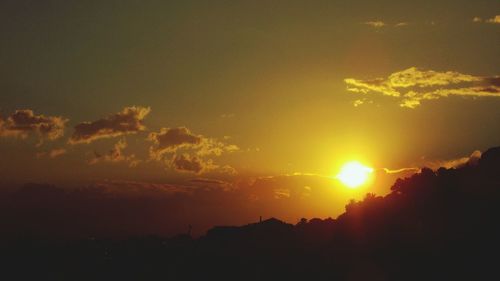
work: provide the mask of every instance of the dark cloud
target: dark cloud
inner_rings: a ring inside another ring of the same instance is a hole
[[[203,139],[202,135],[196,135],[192,133],[188,128],[184,127],[180,127],[176,128],[162,128],[158,133],[154,132],[149,134],[148,140],[152,141],[156,146],[150,148],[150,153],[152,158],[159,160],[164,154],[174,152],[180,148],[184,148],[195,147],[201,144]]]
[[[31,134],[35,134],[39,137],[41,142],[45,139],[51,140],[55,140],[63,136],[65,125],[68,119],[58,116],[53,116],[35,115],[32,109],[25,109],[21,110],[17,110],[6,118],[0,117],[0,136],[5,137],[16,137],[25,138]]]
[[[227,152],[233,152],[239,150],[238,146],[231,144],[227,144],[216,139],[203,136],[192,133],[187,127],[179,127],[177,128],[163,128],[158,132],[150,133],[148,138],[154,145],[150,147],[150,158],[159,161],[163,160],[166,154],[172,154],[171,158],[165,161],[167,165],[177,171],[194,173],[199,174],[211,171],[227,174],[236,174],[236,170],[232,167],[228,165],[220,166],[214,163],[212,159],[206,159],[210,156],[219,156]]]
[[[239,147],[233,144],[227,144],[212,138],[205,137],[201,135],[197,135],[193,133],[186,127],[180,127],[176,128],[162,128],[158,133],[154,132],[149,134],[148,140],[154,143],[154,146],[150,146],[150,155],[152,159],[161,160],[164,154],[173,153],[180,149],[190,150],[195,154],[202,157],[212,155],[219,156],[225,152],[233,152],[239,150]]]
[[[76,125],[75,130],[69,141],[70,144],[90,143],[98,139],[105,138],[116,137],[128,134],[133,134],[145,130],[145,126],[143,124],[143,120],[151,111],[149,107],[134,106],[125,108],[120,112],[106,116],[107,117],[91,122],[83,122]]]
[[[189,172],[200,174],[218,168],[218,166],[214,164],[212,160],[205,161],[201,159],[196,156],[191,156],[188,154],[183,154],[179,155],[175,154],[169,163],[174,169],[178,171]]]

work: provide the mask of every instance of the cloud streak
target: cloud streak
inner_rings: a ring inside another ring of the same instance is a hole
[[[90,122],[83,122],[76,125],[75,130],[69,141],[70,144],[79,144],[84,143],[88,144],[99,139],[116,137],[129,134],[134,134],[145,130],[143,123],[144,118],[150,113],[151,109],[148,107],[133,106],[124,108],[121,112],[111,114],[106,117]]]
[[[406,22],[399,22],[394,24],[390,24],[380,20],[374,20],[376,21],[371,21],[363,22],[360,24],[367,25],[376,29],[393,26],[394,27],[403,27],[408,25],[408,23]]]
[[[453,71],[442,72],[430,70],[422,70],[415,67],[413,67],[390,74],[387,78],[378,78],[365,80],[361,79],[349,78],[343,79],[347,86],[347,90],[359,94],[367,94],[374,93],[397,98],[401,107],[414,108],[420,106],[422,101],[427,100],[435,100],[452,96],[473,97],[500,97],[499,77],[484,77],[465,74]],[[354,105],[358,106],[363,103],[355,102]]]
[[[473,22],[478,23],[484,22],[485,23],[496,24],[500,24],[500,15],[497,15],[493,17],[488,19],[484,19],[480,17],[477,17],[477,16],[472,19]]]
[[[380,28],[386,26],[386,23],[383,22],[378,20],[379,21],[368,21],[363,23],[363,24],[368,25],[375,28]]]

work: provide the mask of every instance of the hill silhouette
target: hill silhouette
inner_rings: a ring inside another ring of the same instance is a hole
[[[302,219],[296,226],[273,218],[242,226],[218,226],[209,230],[206,235],[196,239],[187,234],[166,238],[152,236],[110,240],[90,239],[71,241],[56,241],[33,239],[21,239],[2,246],[2,263],[13,280],[195,280],[498,280],[500,276],[497,267],[499,251],[500,223],[500,146],[484,152],[478,162],[469,162],[458,168],[433,170],[425,168],[411,177],[397,180],[393,185],[389,194],[383,197],[368,193],[362,201],[351,201],[345,208],[345,212],[335,219]]]

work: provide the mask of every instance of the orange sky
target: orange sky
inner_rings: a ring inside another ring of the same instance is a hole
[[[294,222],[301,217],[336,217],[350,198],[361,198],[367,192],[386,194],[397,177],[408,175],[423,166],[460,165],[500,142],[500,109],[498,41],[500,7],[497,1],[423,1],[412,3],[386,0],[375,4],[370,1],[294,1],[211,3],[184,1],[168,3],[139,3],[132,1],[69,3],[7,2],[0,4],[0,74],[0,183],[6,187],[28,183],[52,184],[64,188],[88,186],[122,186],[124,190],[170,185],[197,198],[181,202],[184,207],[196,209],[188,220],[199,220],[208,226],[213,223],[243,223],[260,215],[277,217]],[[359,189],[350,190],[334,178],[343,164],[356,159],[374,169],[373,181]],[[187,222],[178,220],[176,228],[183,228]],[[222,203],[227,204],[226,209],[211,207]],[[200,218],[210,214],[216,219]]]

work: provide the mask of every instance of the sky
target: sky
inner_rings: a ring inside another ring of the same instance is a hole
[[[243,223],[260,215],[275,216],[294,222],[302,216],[336,217],[350,198],[359,198],[367,192],[386,194],[394,180],[425,166],[431,167],[460,165],[479,156],[481,152],[500,143],[500,55],[500,4],[496,1],[107,1],[6,1],[0,3],[0,181],[3,187],[29,183],[48,184],[70,189],[82,186],[143,193],[142,188],[168,189],[168,193],[195,193],[196,200],[169,200],[195,210],[191,218],[177,219],[178,225],[185,225],[187,220],[197,220],[206,227],[219,223]],[[374,169],[372,181],[356,191],[347,189],[335,177],[342,164],[355,159]],[[202,218],[202,214],[211,214],[206,204],[224,205],[216,219]],[[246,204],[259,201],[264,203],[249,208]]]

